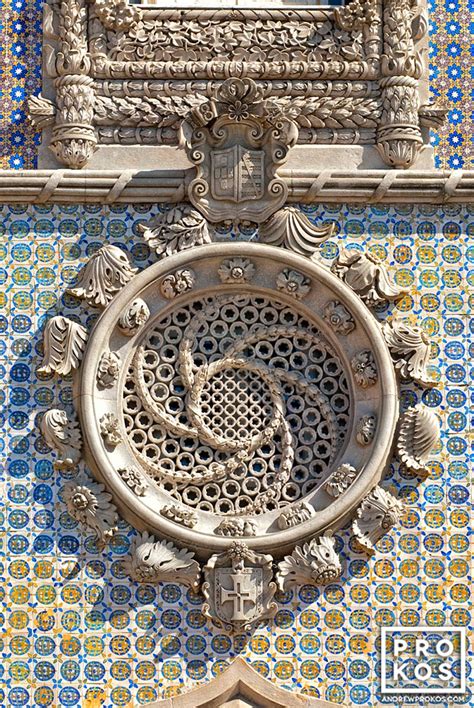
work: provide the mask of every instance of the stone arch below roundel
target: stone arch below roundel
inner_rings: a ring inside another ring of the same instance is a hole
[[[279,687],[259,674],[241,657],[237,657],[227,669],[208,683],[187,693],[171,698],[149,704],[149,708],[341,708],[341,704],[337,704],[309,696],[293,693]]]

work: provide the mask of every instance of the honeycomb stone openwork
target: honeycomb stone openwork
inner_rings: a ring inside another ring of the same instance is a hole
[[[358,296],[327,268],[301,256],[263,244],[213,243],[166,258],[133,277],[106,308],[88,340],[75,392],[87,461],[114,498],[123,515],[137,527],[193,550],[201,559],[229,548],[229,536],[242,538],[249,549],[280,557],[308,538],[338,530],[378,482],[389,459],[398,412],[398,394],[394,367],[380,327]],[[170,275],[192,270],[193,284],[170,299],[160,286]],[[336,301],[355,326],[339,328],[327,315],[329,303]],[[150,315],[130,330],[122,328],[125,314],[138,306]],[[369,444],[359,444],[360,421],[368,418],[377,422]],[[113,421],[114,445],[103,432],[104,421]],[[104,357],[114,368],[104,386]]]

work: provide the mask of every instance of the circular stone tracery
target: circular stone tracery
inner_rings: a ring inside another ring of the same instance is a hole
[[[196,300],[159,319],[139,344],[128,371],[123,396],[124,423],[132,449],[147,472],[176,499],[194,508],[218,514],[253,514],[271,511],[305,496],[321,481],[340,448],[348,426],[349,397],[346,378],[337,355],[313,324],[276,298],[221,295],[217,297]]]
[[[375,319],[357,296],[328,270],[303,257],[268,246],[238,243],[207,245],[169,257],[136,275],[110,303],[89,338],[77,393],[87,460],[98,478],[103,481],[130,522],[207,555],[229,545],[218,529],[223,520],[249,519],[247,543],[252,548],[280,555],[304,539],[339,527],[381,477],[390,452],[397,414],[397,389],[392,361]],[[231,258],[250,260],[251,282],[221,282],[222,265]],[[193,269],[192,285],[174,298],[163,294],[161,282],[184,268]],[[352,331],[336,332],[324,317],[329,302],[345,308],[354,323]],[[137,297],[151,314],[132,331],[124,331],[119,324]],[[372,444],[357,443],[357,424],[365,415],[377,420]],[[101,420],[114,418],[121,430],[121,443],[111,447],[101,435]],[[118,362],[119,377],[100,381],[101,361],[110,351]],[[341,474],[328,486],[327,481],[341,468],[356,470],[341,492],[337,491]],[[296,525],[286,523],[293,504],[303,501],[309,513],[295,513]],[[140,492],[130,481],[142,477]]]

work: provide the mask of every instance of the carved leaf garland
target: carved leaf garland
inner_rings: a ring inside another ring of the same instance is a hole
[[[180,251],[211,242],[207,221],[198,211],[187,204],[180,204],[159,214],[146,224],[140,224],[138,228],[142,233],[149,246],[159,256],[168,256]]]
[[[117,246],[107,245],[98,250],[80,272],[77,285],[68,291],[79,298],[87,301],[89,305],[102,307],[106,307],[118,291],[134,276],[138,269],[133,267],[126,252]]]
[[[419,404],[404,413],[401,418],[399,433],[397,441],[397,452],[401,461],[408,469],[425,475],[429,475],[429,469],[426,464],[428,455],[439,441],[440,429],[438,417],[423,404]]]
[[[87,330],[80,325],[62,316],[56,316],[47,321],[43,338],[44,346],[44,358],[42,364],[38,369],[38,374],[46,374],[55,373],[64,376],[70,373],[72,369],[77,369],[82,359],[88,335]]]

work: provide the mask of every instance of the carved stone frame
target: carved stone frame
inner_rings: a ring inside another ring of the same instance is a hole
[[[410,167],[424,151],[427,158],[419,167],[430,167],[427,127],[440,121],[440,111],[423,105],[428,99],[426,72],[422,55],[426,46],[425,0],[352,0],[343,8],[288,9],[186,9],[159,9],[149,6],[128,6],[124,0],[62,0],[58,5],[46,4],[44,24],[44,97],[32,99],[29,113],[46,134],[40,156],[41,168],[65,163],[70,167],[156,167],[184,167],[184,155],[176,149],[180,124],[196,103],[197,97],[210,98],[222,81],[229,77],[252,78],[265,89],[266,98],[297,114],[301,136],[288,167],[300,165],[302,158],[307,168],[338,167],[343,150],[345,164],[354,167]],[[171,61],[152,61],[136,57],[127,61],[111,57],[111,50],[121,39],[126,42],[143,20],[149,33],[155,22],[164,21],[177,28],[185,22],[239,23],[244,28],[251,23],[282,23],[297,30],[325,23],[325,39],[338,50],[321,49],[324,39],[314,40],[323,57],[319,61],[305,59],[308,47],[300,39],[301,51],[297,61],[290,50],[280,52],[282,59],[260,50],[260,60],[212,60],[212,42],[207,48],[211,61],[178,58]],[[58,161],[52,162],[48,144]]]

